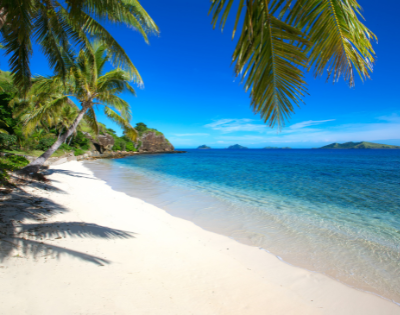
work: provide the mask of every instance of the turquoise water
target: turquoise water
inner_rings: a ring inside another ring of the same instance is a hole
[[[162,208],[174,215],[190,220],[206,229],[226,235],[246,244],[263,248],[286,262],[310,270],[320,272],[362,290],[374,293],[400,304],[400,150],[197,150],[188,150],[187,154],[144,155],[114,160],[98,161],[87,165],[101,178],[105,179],[113,188],[141,198]]]

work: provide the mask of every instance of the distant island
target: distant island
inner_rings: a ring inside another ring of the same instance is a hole
[[[292,149],[289,147],[272,147],[267,146],[267,147],[262,148],[264,149]]]
[[[230,146],[226,149],[236,149],[234,150],[239,149],[248,149],[248,148],[237,144],[235,145]]]
[[[201,145],[203,146],[200,146],[196,149],[210,149],[212,148],[206,145]]]
[[[329,145],[321,147],[320,149],[400,149],[400,146],[396,146],[369,142],[362,141],[364,142],[348,142],[341,144],[337,143],[333,143]]]

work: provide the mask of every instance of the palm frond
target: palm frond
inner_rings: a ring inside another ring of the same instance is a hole
[[[304,34],[296,28],[278,19],[270,13],[277,5],[275,0],[269,7],[267,0],[253,0],[247,2],[245,7],[242,0],[239,4],[239,11],[236,17],[234,32],[236,31],[242,12],[245,11],[243,24],[240,37],[233,55],[233,61],[236,62],[235,69],[236,75],[242,74],[245,82],[245,89],[251,91],[252,107],[255,113],[260,114],[263,120],[271,126],[281,126],[284,122],[294,111],[294,105],[299,105],[306,92],[302,69],[308,64],[305,49],[309,43]],[[213,23],[215,26],[220,16],[223,28],[232,6],[233,0],[214,0],[211,9],[213,16]]]
[[[4,121],[0,120],[0,133],[7,134],[9,133],[4,129],[1,128],[4,127],[9,127]]]
[[[132,80],[134,80],[137,84],[142,85],[143,81],[138,71],[127,54],[117,41],[113,37],[103,26],[89,15],[83,12],[82,11],[81,18],[84,22],[82,27],[83,31],[103,42],[107,47],[110,53],[112,63],[115,67],[124,68],[130,75]],[[80,26],[79,25],[75,25],[75,29]],[[71,23],[73,22],[69,21]]]
[[[42,51],[49,61],[50,67],[52,68],[64,78],[67,74],[66,66],[67,66],[66,60],[68,60],[67,56],[71,57],[73,53],[70,46],[69,40],[74,31],[66,21],[64,17],[56,12],[56,7],[53,6],[51,2],[47,3],[46,6],[38,0],[37,5],[37,18],[35,22],[36,37],[38,44],[42,47]]]
[[[109,107],[105,105],[104,111],[107,117],[108,117],[118,124],[125,132],[125,135],[131,139],[132,141],[136,141],[138,135],[136,130],[129,124],[129,121],[123,118],[117,113]]]
[[[126,101],[115,95],[106,93],[102,93],[97,96],[97,99],[101,101],[103,104],[113,108],[119,112],[120,112],[121,116],[124,120],[129,121],[131,118],[131,113],[129,104]]]
[[[20,88],[26,90],[30,83],[31,74],[29,64],[29,59],[32,53],[32,48],[31,37],[33,33],[34,26],[33,24],[35,13],[34,0],[15,0],[11,1],[7,0],[1,5],[7,7],[8,9],[7,21],[12,20],[12,25],[6,23],[1,30],[3,40],[3,44],[7,55],[11,55],[9,59],[10,68],[13,75],[14,83]]]
[[[360,13],[361,7],[356,0],[297,0],[288,15],[288,22],[302,29],[309,35],[310,39],[313,44],[309,53],[309,69],[313,68],[316,76],[322,75],[327,70],[329,80],[330,76],[336,82],[341,76],[348,82],[350,86],[354,86],[354,75],[356,71],[362,80],[370,77],[370,71],[372,73],[375,54],[370,40],[376,40],[376,36],[360,21],[362,17]]]
[[[116,69],[108,72],[99,78],[98,79],[98,91],[101,92],[113,90],[113,93],[120,93],[126,91],[130,93],[135,96],[136,95],[135,91],[128,81],[129,77],[126,72],[120,69]]]
[[[27,115],[24,120],[24,134],[28,134],[32,132],[39,122],[45,118],[49,120],[53,116],[62,109],[64,105],[68,104],[68,96],[64,96],[51,100],[43,104],[38,108],[34,110]],[[52,119],[48,122],[51,124],[54,119]]]

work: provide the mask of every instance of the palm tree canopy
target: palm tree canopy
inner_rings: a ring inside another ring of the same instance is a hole
[[[78,99],[82,107],[81,111],[85,111],[84,118],[93,131],[98,132],[99,128],[93,106],[103,105],[104,113],[122,127],[129,138],[135,141],[137,136],[136,130],[130,125],[131,113],[129,104],[118,96],[125,91],[135,95],[135,91],[130,84],[130,77],[129,73],[119,68],[104,73],[105,64],[112,59],[106,45],[98,42],[86,50],[81,50],[77,57],[73,57],[65,60],[67,71],[66,81],[60,75],[52,77],[36,77],[35,82],[24,100],[19,102],[15,115],[19,115],[26,112],[25,121],[26,132],[32,131],[38,123],[47,117],[57,117],[59,123],[71,126],[70,120],[62,122],[61,120],[67,120],[67,116],[73,114],[73,110],[65,110],[66,107],[76,108],[70,97]],[[60,120],[60,114],[63,110],[64,118]]]
[[[41,47],[48,60],[51,67],[65,77],[67,70],[63,57],[66,54],[73,55],[71,44],[75,44],[83,48],[90,49],[90,38],[97,38],[107,45],[115,67],[123,67],[137,83],[142,84],[142,79],[126,52],[99,21],[108,21],[113,23],[126,25],[139,31],[147,42],[147,33],[152,32],[158,33],[157,26],[137,0],[65,0],[61,1],[53,0],[2,0],[0,6],[0,30],[2,37],[2,42],[7,53],[10,57],[9,61],[11,70],[14,75],[14,80],[17,85],[25,88],[30,85],[31,74],[29,64],[29,60],[32,53],[32,41],[35,40]]]
[[[306,92],[306,84],[303,72],[312,70],[316,76],[321,76],[325,71],[334,82],[343,77],[350,85],[354,87],[354,76],[357,72],[362,80],[369,78],[374,60],[374,51],[370,42],[377,37],[361,22],[360,5],[355,0],[212,0],[210,11],[214,28],[218,25],[223,29],[234,5],[238,6],[233,32],[233,37],[242,23],[241,30],[237,45],[233,54],[236,75],[242,74],[246,90],[251,90],[252,108],[258,114],[271,126],[283,124],[294,111],[294,107],[302,102]]]

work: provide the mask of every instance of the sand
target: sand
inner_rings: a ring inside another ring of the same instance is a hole
[[[286,264],[273,255],[257,248],[244,245],[226,237],[206,231],[188,221],[174,217],[162,210],[143,201],[112,190],[105,182],[97,178],[80,162],[72,162],[50,168],[49,177],[55,189],[46,188],[24,187],[26,202],[33,206],[28,210],[34,215],[27,215],[14,222],[15,228],[14,237],[7,240],[17,245],[3,252],[0,267],[0,314],[60,315],[67,314],[136,314],[166,315],[211,314],[226,315],[293,314],[331,314],[337,315],[400,314],[400,306],[371,294],[362,292],[342,284],[321,274],[311,272]],[[12,211],[10,204],[28,207],[16,197],[1,207]]]

